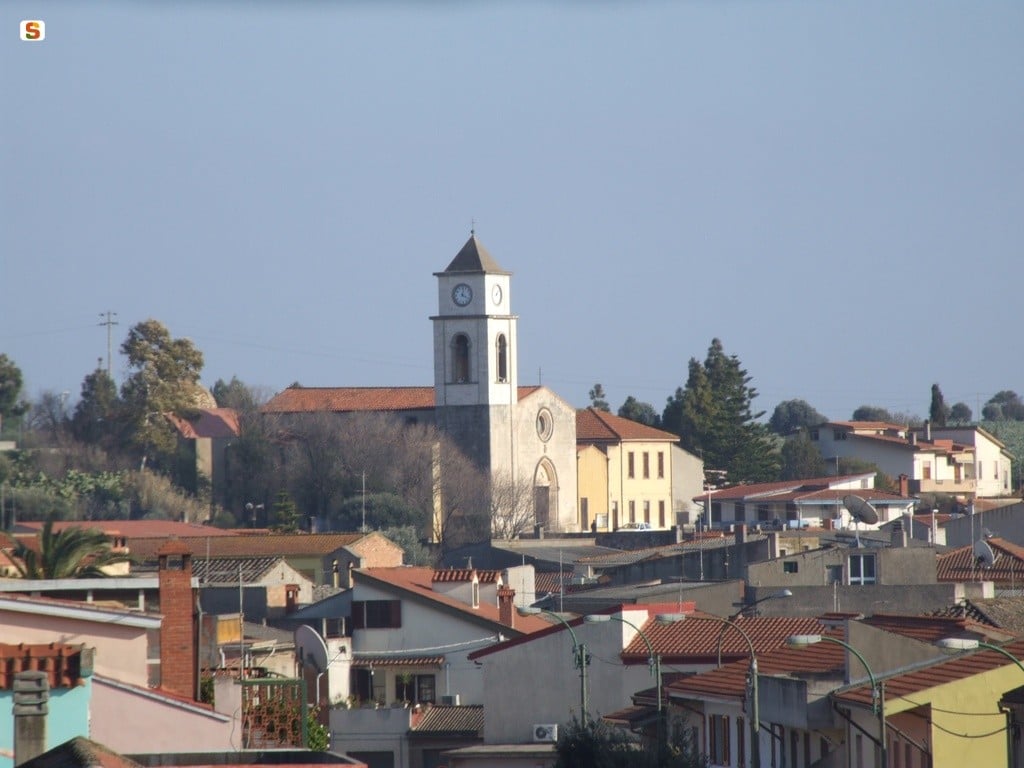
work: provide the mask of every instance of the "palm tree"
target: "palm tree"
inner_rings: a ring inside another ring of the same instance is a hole
[[[126,553],[114,552],[108,538],[101,530],[75,527],[68,527],[57,533],[53,532],[53,518],[46,521],[40,537],[38,552],[19,540],[14,553],[14,564],[24,579],[49,579],[103,577],[109,575],[102,570],[107,566],[128,562],[130,558]]]

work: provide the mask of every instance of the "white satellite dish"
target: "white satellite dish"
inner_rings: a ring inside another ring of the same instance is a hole
[[[991,568],[996,560],[996,556],[991,546],[984,539],[978,539],[973,546],[973,553],[975,560],[976,566],[986,569]]]
[[[855,495],[851,494],[843,497],[842,502],[855,522],[856,547],[861,548],[861,542],[859,536],[859,524],[862,522],[872,526],[877,523],[879,518],[877,512],[872,505],[862,498]]]

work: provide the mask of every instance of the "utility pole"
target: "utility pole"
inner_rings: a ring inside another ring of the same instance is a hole
[[[107,369],[108,377],[112,377],[112,326],[120,324],[112,318],[117,317],[117,313],[109,310],[105,312],[101,312],[99,316],[105,319],[97,325],[107,327]]]
[[[362,519],[361,532],[366,533],[365,501],[366,489],[365,481],[366,483],[366,475],[365,470],[362,473],[362,483],[361,506]]]

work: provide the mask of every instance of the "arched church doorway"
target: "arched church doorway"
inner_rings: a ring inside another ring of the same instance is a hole
[[[537,525],[543,526],[545,530],[551,530],[553,521],[557,525],[557,513],[558,505],[557,501],[558,489],[557,476],[554,466],[547,458],[543,458],[537,465],[534,478],[534,518]],[[554,511],[554,518],[551,517]]]

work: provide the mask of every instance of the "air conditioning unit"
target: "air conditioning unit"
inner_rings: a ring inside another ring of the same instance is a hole
[[[558,735],[558,724],[533,724],[533,740],[536,742],[553,742],[557,741]]]
[[[460,706],[460,694],[454,694],[452,695],[441,695],[441,704],[445,706]]]

